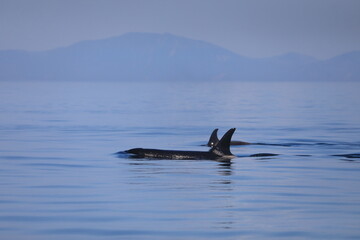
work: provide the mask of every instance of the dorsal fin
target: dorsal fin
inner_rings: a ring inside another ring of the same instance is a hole
[[[230,150],[230,144],[232,136],[236,129],[237,128],[231,128],[231,129],[227,131],[216,145],[212,147],[210,151],[220,156],[229,155],[233,155]]]
[[[219,141],[217,134],[218,130],[219,129],[214,129],[211,135],[207,144],[207,146],[212,147],[216,145]]]

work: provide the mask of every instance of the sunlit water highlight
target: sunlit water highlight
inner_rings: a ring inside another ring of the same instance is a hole
[[[84,83],[0,82],[0,239],[235,239],[360,239],[360,159],[355,154],[360,154],[360,83],[210,83],[206,84],[178,83]],[[237,156],[230,164],[212,161],[132,159],[125,155],[118,157],[112,153],[135,147],[205,151],[209,148],[200,145],[206,143],[213,128],[219,128],[219,136],[232,127],[238,128],[232,139],[265,144],[240,146],[233,146],[230,151]],[[265,153],[280,154],[272,157],[248,157],[252,154]]]

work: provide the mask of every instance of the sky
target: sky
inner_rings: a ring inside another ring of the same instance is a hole
[[[0,0],[0,50],[18,49],[34,51],[51,49],[70,45],[85,40],[101,39],[120,35],[131,32],[169,33],[193,39],[201,40],[215,44],[244,56],[259,58],[272,56],[294,52],[315,57],[319,59],[327,59],[348,52],[360,49],[360,0]]]

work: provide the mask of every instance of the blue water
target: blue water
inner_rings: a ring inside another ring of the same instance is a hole
[[[360,159],[347,154],[360,154],[360,83],[234,83],[166,83],[88,83],[0,82],[0,239],[47,239],[259,239],[360,239]],[[132,159],[126,156],[115,156],[115,152],[137,147],[166,149],[207,151],[205,144],[214,128],[219,128],[219,136],[232,127],[237,127],[233,139],[266,145],[233,146],[230,151],[237,156],[230,164],[213,161]],[[260,158],[249,157],[252,153],[276,153],[280,156]]]

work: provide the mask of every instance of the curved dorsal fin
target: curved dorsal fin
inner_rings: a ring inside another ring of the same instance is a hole
[[[216,145],[219,141],[217,134],[218,130],[217,128],[215,129],[214,129],[211,135],[207,144],[207,146],[212,147]]]
[[[212,147],[210,151],[216,154],[217,155],[223,156],[226,155],[233,155],[230,150],[230,144],[232,136],[236,129],[237,128],[231,128],[226,132],[217,144]]]

